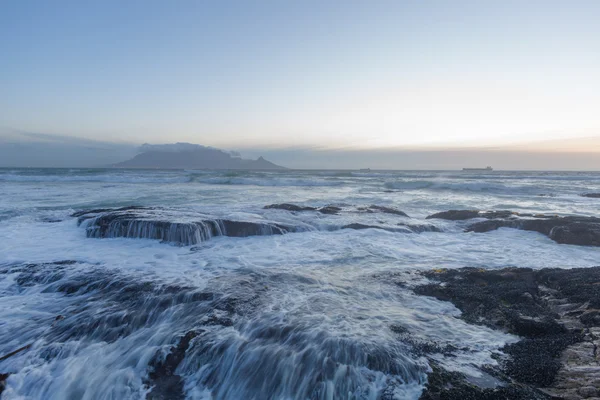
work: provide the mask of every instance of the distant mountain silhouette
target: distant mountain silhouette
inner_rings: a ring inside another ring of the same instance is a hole
[[[281,170],[286,168],[267,161],[262,156],[255,160],[244,159],[236,152],[228,152],[215,148],[187,143],[175,143],[177,144],[155,145],[144,144],[140,147],[141,153],[129,160],[113,165],[118,168],[145,168],[168,169],[225,169],[248,170]]]

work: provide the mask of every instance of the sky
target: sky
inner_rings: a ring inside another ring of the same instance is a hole
[[[41,1],[19,0],[0,3],[0,128],[120,143],[168,143],[182,141],[239,150],[316,149],[326,151],[407,148],[449,148],[511,146],[561,139],[600,137],[600,0],[454,1],[205,1]],[[572,151],[586,151],[584,144]]]

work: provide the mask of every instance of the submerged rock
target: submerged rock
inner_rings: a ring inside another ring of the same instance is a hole
[[[194,245],[216,236],[244,237],[262,235],[278,235],[298,231],[296,227],[270,222],[241,221],[208,217],[200,214],[182,215],[171,210],[136,207],[128,207],[110,210],[93,210],[89,212],[75,213],[79,216],[78,223],[86,225],[86,236],[93,238],[111,238],[118,237],[156,239],[167,242],[184,245]]]
[[[342,226],[341,229],[351,229],[358,230],[371,229],[375,229],[384,230],[390,232],[411,232],[411,230],[404,228],[398,228],[376,225],[370,225],[359,223],[353,223]]]
[[[390,232],[412,233],[433,232],[440,232],[440,229],[432,225],[417,225],[401,224],[397,224],[397,227],[384,226],[380,225],[371,225],[359,223],[353,223],[342,226],[341,229],[353,229],[357,230],[370,229],[377,229],[384,230]]]
[[[328,205],[329,206],[319,207],[301,206],[289,203],[282,203],[280,204],[273,204],[265,206],[264,209],[279,209],[294,212],[314,211],[325,214],[335,214],[339,213],[342,209],[340,207]]]
[[[280,204],[273,204],[265,206],[264,209],[278,209],[293,212],[315,211],[324,214],[337,214],[344,210],[340,207],[331,205],[321,207],[301,206],[290,203],[282,203]],[[365,207],[357,207],[354,211],[372,213],[384,213],[406,217],[410,217],[404,212],[392,207],[376,205],[370,205]],[[353,211],[352,208],[346,211]]]
[[[580,195],[583,197],[594,198],[600,198],[600,193],[585,193]]]
[[[428,216],[426,219],[439,219],[450,220],[454,221],[471,219],[478,218],[494,219],[495,218],[508,218],[519,214],[508,210],[492,211],[464,210],[450,210],[446,211],[437,213]]]
[[[91,214],[97,214],[106,212],[127,211],[150,209],[149,207],[137,206],[124,206],[126,207],[114,208],[106,208],[86,210],[82,210],[71,214],[72,217],[80,217]]]

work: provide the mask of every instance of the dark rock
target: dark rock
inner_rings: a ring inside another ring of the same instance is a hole
[[[218,236],[243,237],[259,235],[278,235],[298,230],[294,227],[275,223],[263,222],[239,221],[224,219],[207,219],[202,215],[197,215],[198,220],[186,222],[178,221],[178,214],[168,210],[140,208],[129,208],[124,208],[105,211],[99,213],[95,210],[88,213],[79,213],[79,224],[86,224],[86,236],[94,238],[109,238],[118,237],[156,239],[161,241],[183,245],[193,245],[208,240],[213,237]],[[197,216],[194,214],[185,218],[191,219]]]
[[[579,318],[579,319],[582,323],[583,324],[588,327],[595,326],[600,326],[600,311],[598,310],[594,310],[592,311],[584,312]]]
[[[600,246],[600,218],[571,216],[564,217],[539,215],[532,218],[500,219],[494,219],[487,221],[477,222],[467,227],[466,232],[475,232],[479,233],[491,231],[504,227],[537,232],[542,233],[558,243],[567,244],[593,246]]]
[[[62,260],[60,261],[53,262],[50,264],[57,265],[73,265],[79,262],[75,260]]]
[[[375,229],[384,230],[390,232],[411,233],[434,232],[440,232],[439,228],[432,225],[419,225],[397,224],[398,228],[394,227],[385,226],[377,225],[370,225],[359,223],[353,223],[342,226],[341,229],[353,229],[358,230],[371,229]]]
[[[0,373],[0,397],[6,387],[6,381],[8,378],[10,374],[6,373]]]
[[[416,233],[429,232],[442,232],[442,230],[434,225],[425,224],[417,225],[412,225],[401,223],[399,223],[398,226],[404,226],[408,228],[412,231]]]
[[[553,383],[555,378],[561,367],[560,355],[569,346],[582,341],[582,336],[576,333],[550,334],[543,336],[539,336],[533,339],[527,338],[516,343],[507,345],[501,350],[505,353],[511,356],[504,364],[504,372],[508,375],[523,383],[534,385],[537,387],[548,387]]]
[[[587,386],[585,387],[579,388],[578,393],[584,398],[588,398],[597,397],[598,393],[598,389],[595,387],[591,386]]]
[[[127,207],[113,208],[92,209],[90,210],[82,210],[71,214],[71,217],[80,217],[87,214],[97,214],[107,212],[125,211],[132,210],[148,209],[148,207],[138,206],[125,206]]]
[[[587,337],[596,337],[585,333],[572,320],[579,321],[584,326],[597,326],[600,321],[600,312],[597,308],[600,304],[600,267],[575,269],[544,269],[536,271],[525,268],[507,268],[500,270],[484,270],[472,268],[427,271],[423,275],[438,282],[419,286],[414,289],[416,293],[435,297],[441,300],[450,301],[462,311],[461,318],[470,323],[481,324],[522,336],[522,341],[507,345],[501,350],[510,357],[499,359],[501,373],[531,388],[549,387],[555,384],[557,376],[565,366],[562,356],[569,349],[581,347]],[[439,388],[431,394],[440,396],[427,398],[454,398],[440,394]],[[589,358],[595,363],[595,356],[590,353]],[[580,374],[583,384],[585,376]]]
[[[342,226],[341,229],[353,229],[357,230],[370,229],[377,229],[388,230],[384,227],[373,225],[368,225],[360,223],[353,223]]]
[[[395,333],[398,334],[404,334],[408,333],[408,329],[406,327],[399,325],[395,324],[390,326],[390,330]]]
[[[224,232],[224,236],[237,237],[242,237],[262,235],[280,235],[294,230],[293,227],[270,223],[261,223],[241,221],[223,220],[218,220],[225,229]],[[206,224],[209,221],[205,221]]]
[[[175,374],[175,370],[184,358],[191,341],[200,333],[196,331],[189,331],[181,338],[175,346],[171,347],[170,352],[163,361],[157,361],[158,356],[150,363],[151,371],[148,376],[147,384],[151,389],[145,399],[152,400],[184,399],[185,397],[183,389],[184,383],[182,379],[179,375]]]
[[[330,205],[318,208],[316,207],[304,206],[288,203],[283,203],[279,204],[273,204],[265,206],[264,209],[279,209],[293,212],[316,211],[325,214],[336,214],[342,211],[342,208]],[[376,212],[396,215],[405,217],[409,216],[402,211],[390,207],[375,205],[371,205],[367,207],[358,207],[357,210],[361,212],[376,213]]]
[[[293,212],[311,211],[315,211],[318,209],[315,207],[304,206],[300,206],[293,204],[285,203],[281,203],[283,204],[273,204],[265,206],[264,209],[278,209],[285,210]]]
[[[319,212],[325,214],[335,214],[339,213],[342,209],[340,207],[334,206],[326,206],[318,209]]]
[[[409,217],[406,213],[400,210],[390,207],[375,205],[371,205],[367,207],[359,207],[358,210],[360,211],[364,211],[373,213],[377,212],[396,215],[405,217]]]
[[[546,287],[559,291],[560,295],[572,303],[589,303],[589,307],[595,309],[600,309],[600,267],[585,268],[559,269],[559,268],[536,270],[536,278],[538,282]]]
[[[32,345],[31,343],[30,343],[15,350],[0,357],[0,361],[3,361],[17,354],[29,349]]]
[[[517,228],[519,224],[513,223],[516,221],[492,220],[484,221],[475,223],[469,226],[464,232],[471,232],[482,233],[492,231],[498,229],[502,227],[506,227]]]
[[[325,214],[335,214],[339,213],[342,209],[336,206],[331,206],[331,205],[318,208],[314,207],[306,206],[299,206],[294,204],[286,203],[276,204],[268,205],[263,208],[268,209],[280,209],[289,211],[293,212],[316,211]]]
[[[585,193],[580,195],[583,197],[594,198],[600,198],[600,193]]]
[[[478,218],[494,219],[495,218],[507,218],[518,215],[517,213],[508,210],[492,211],[464,210],[450,210],[447,211],[436,213],[425,218],[430,219],[442,219],[455,221],[460,220],[464,220]]]
[[[591,246],[600,246],[600,224],[596,223],[595,224],[581,223],[574,223],[564,226],[557,226],[552,229],[549,235],[550,238],[558,243]]]
[[[535,280],[534,271],[530,269],[509,268],[496,271],[490,271],[473,268],[463,268],[465,269],[429,271],[424,273],[428,278],[446,283],[443,287],[436,283],[419,286],[414,289],[417,294],[432,296],[441,300],[450,301],[458,307],[463,313],[462,318],[471,323],[484,324],[497,329],[502,329],[511,331],[527,324],[521,321],[521,315],[552,318],[553,314],[537,303],[523,298],[523,293],[529,293],[535,296],[538,290]]]
[[[544,400],[549,399],[551,397],[537,390],[517,383],[510,383],[492,388],[481,388],[469,382],[465,375],[458,372],[453,372],[447,371],[433,363],[432,368],[432,372],[428,374],[428,379],[424,391],[420,397],[420,400],[525,400]]]

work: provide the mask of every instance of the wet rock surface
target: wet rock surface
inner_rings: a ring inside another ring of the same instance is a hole
[[[461,318],[470,323],[482,325],[512,333],[522,337],[519,342],[506,345],[502,350],[506,357],[498,359],[500,367],[492,371],[502,378],[504,387],[492,389],[475,387],[459,374],[434,368],[422,399],[495,398],[553,398],[578,399],[595,397],[597,393],[593,390],[600,382],[600,358],[597,353],[600,328],[600,320],[597,315],[600,298],[600,267],[579,269],[551,269],[533,270],[525,268],[507,268],[499,270],[486,270],[471,268],[426,271],[423,275],[435,282],[415,287],[415,293],[451,302],[462,311]]]
[[[449,210],[430,215],[425,218],[430,219],[441,219],[455,221],[472,219],[479,218],[493,219],[496,218],[508,218],[519,214],[508,210],[492,211],[466,210]]]
[[[319,228],[302,225],[297,226],[271,221],[247,221],[224,218],[215,218],[199,213],[161,208],[130,206],[112,209],[98,209],[76,212],[71,215],[77,218],[78,225],[86,227],[86,237],[95,238],[117,238],[115,237],[153,239],[184,246],[193,245],[209,240],[217,236],[240,237],[277,235]],[[263,208],[300,212],[311,211],[335,216],[341,212],[382,213],[408,218],[405,213],[394,208],[374,205],[352,209],[345,209],[332,205],[317,208],[297,205],[289,203],[267,205]],[[352,229],[359,230],[372,228],[401,233],[441,232],[439,228],[430,224],[386,223],[382,221],[376,221],[380,224],[362,223],[352,223],[328,229]]]
[[[64,309],[64,314],[53,317],[41,336],[32,338],[36,343],[34,350],[43,362],[50,362],[64,358],[65,347],[74,342],[90,342],[113,343],[124,340],[143,331],[158,329],[166,318],[178,321],[177,328],[182,334],[175,336],[171,346],[165,345],[166,353],[163,357],[158,352],[148,363],[148,376],[143,380],[149,391],[147,399],[185,399],[182,377],[176,371],[194,339],[210,329],[217,331],[224,327],[231,327],[240,316],[248,315],[259,309],[268,287],[259,281],[264,277],[250,273],[240,276],[230,276],[225,285],[234,289],[220,292],[205,291],[194,287],[167,285],[143,279],[136,279],[101,267],[85,266],[70,259],[53,263],[16,265],[0,267],[0,273],[16,274],[15,287],[24,289],[39,286],[42,293],[50,293],[72,299],[71,305]],[[7,358],[26,357],[31,350],[29,344],[3,356]],[[11,373],[19,373],[19,371],[0,371],[0,395],[5,387],[5,382]]]
[[[279,283],[311,286],[319,282],[308,276],[287,273],[241,270],[217,277],[204,288],[173,284],[166,284],[121,273],[93,264],[78,263],[68,260],[54,263],[0,266],[0,272],[15,275],[15,289],[31,289],[68,299],[68,305],[60,310],[59,322],[35,336],[36,344],[28,352],[38,358],[40,363],[59,363],[73,343],[100,343],[114,346],[129,342],[128,346],[149,346],[154,348],[148,358],[142,357],[136,363],[143,362],[147,372],[141,379],[148,399],[180,399],[188,397],[187,384],[208,388],[216,398],[292,398],[324,398],[337,374],[339,364],[346,365],[348,384],[336,391],[332,398],[345,398],[350,393],[361,393],[372,379],[378,379],[389,395],[379,397],[392,399],[394,388],[401,388],[404,382],[422,379],[426,366],[423,362],[406,363],[410,358],[397,357],[410,349],[410,343],[394,342],[374,343],[332,335],[325,329],[314,329],[314,324],[265,315],[265,309],[272,304],[271,292]],[[164,331],[166,322],[169,326],[167,335],[159,341],[148,340],[158,331]],[[361,398],[372,398],[378,392],[371,389]],[[415,351],[431,351],[438,350],[415,346]],[[78,346],[69,351],[86,351]],[[20,353],[16,357],[26,358],[27,354]],[[5,372],[24,373],[18,370]]]
[[[176,214],[171,215],[170,210],[162,209],[138,207],[124,207],[117,209],[103,209],[78,212],[72,215],[78,217],[78,224],[86,226],[86,236],[93,238],[112,238],[117,237],[154,239],[182,245],[194,245],[216,236],[241,237],[271,235],[279,235],[298,230],[298,228],[292,226],[270,222],[241,221],[221,218],[211,218],[202,214],[186,215],[185,222]]]
[[[440,232],[440,229],[432,225],[420,225],[398,224],[395,226],[389,226],[373,225],[358,223],[353,223],[342,226],[341,229],[352,229],[356,230],[373,229],[377,229],[384,230],[390,232],[415,233],[430,232]]]
[[[284,210],[292,212],[296,212],[313,211],[325,214],[336,214],[343,210],[339,207],[335,206],[328,205],[330,206],[319,207],[301,206],[289,203],[282,203],[280,204],[273,204],[265,206],[264,209],[275,209]]]
[[[313,211],[317,211],[317,207],[301,206],[297,205],[288,203],[283,203],[281,204],[273,204],[265,206],[264,209],[275,209],[284,210],[292,212]]]
[[[483,388],[469,382],[463,373],[447,371],[440,367],[434,364],[432,367],[432,371],[428,376],[428,381],[424,391],[420,397],[420,400],[525,400],[546,400],[552,397],[536,389],[514,382],[505,383],[493,388]]]
[[[566,217],[538,215],[530,218],[492,219],[474,223],[466,228],[466,232],[487,232],[504,227],[537,232],[541,233],[558,243],[565,244],[592,246],[600,246],[600,218],[592,217],[566,216]]]
[[[321,207],[301,206],[290,203],[282,203],[280,204],[273,204],[265,206],[264,209],[275,209],[284,210],[292,212],[298,212],[311,211],[333,215],[338,214],[343,211],[351,212],[374,213],[381,213],[401,216],[404,217],[409,217],[406,213],[393,207],[377,205],[362,206],[354,208],[343,209],[342,207],[331,205]]]
[[[166,357],[162,361],[157,357],[150,363],[151,371],[146,382],[147,385],[152,388],[145,398],[151,400],[184,399],[184,381],[175,371],[184,358],[191,341],[198,335],[198,331],[189,331],[180,339],[176,345],[172,347]]]
[[[374,213],[378,212],[383,213],[396,215],[405,217],[409,217],[406,213],[402,211],[392,207],[383,206],[375,205],[371,205],[367,207],[359,207],[358,210],[360,211],[364,211],[370,213]]]
[[[600,246],[600,218],[581,216],[562,216],[513,212],[508,210],[490,211],[466,210],[449,210],[430,215],[426,219],[441,219],[453,221],[464,221],[474,219],[484,219],[486,220],[471,223],[466,227],[465,232],[473,232],[480,233],[492,231],[501,228],[511,228],[542,233],[558,243],[565,244],[589,246]]]
[[[8,379],[9,375],[8,373],[0,373],[0,394],[1,396],[6,386],[6,380]]]

